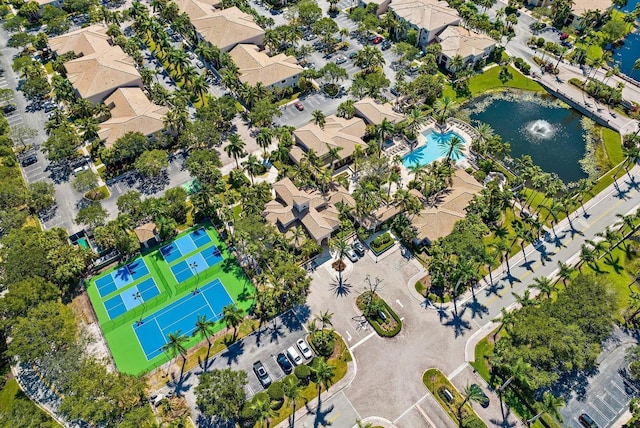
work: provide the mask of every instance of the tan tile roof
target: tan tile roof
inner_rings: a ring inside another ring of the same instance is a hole
[[[247,44],[239,44],[229,52],[234,62],[239,67],[240,81],[254,86],[259,82],[266,86],[270,86],[300,74],[303,70],[294,57],[286,55],[282,53],[271,57],[267,55],[265,51],[260,51],[258,46]]]
[[[422,240],[427,239],[432,242],[441,237],[449,235],[453,230],[455,223],[466,216],[466,208],[473,197],[480,192],[483,186],[476,181],[471,175],[460,169],[456,169],[454,173],[452,186],[440,197],[440,201],[436,206],[432,206],[422,209],[420,213],[410,219],[412,225],[416,228],[418,240]],[[423,200],[424,198],[421,194],[419,199]]]
[[[173,0],[177,4],[179,13],[186,13],[190,18],[192,20],[205,16],[209,15],[214,12],[221,2],[218,0]]]
[[[358,219],[358,221],[365,229],[372,230],[381,224],[386,222],[394,217],[399,213],[399,208],[392,204],[390,204],[379,208],[379,209],[363,218]]]
[[[608,9],[613,6],[612,0],[574,0],[572,7],[572,12],[578,16],[582,15],[585,11],[590,10],[595,10],[604,11]]]
[[[155,223],[150,222],[135,228],[134,232],[141,243],[147,242],[149,240],[155,238],[155,234],[157,231]]]
[[[489,48],[496,45],[496,41],[487,35],[478,33],[459,26],[449,26],[438,35],[437,39],[441,46],[443,54],[452,60],[456,55],[460,55],[464,59],[481,55]]]
[[[368,97],[354,103],[354,106],[356,110],[356,114],[364,119],[371,124],[380,124],[385,118],[393,124],[395,124],[405,119],[404,115],[395,111],[390,103],[382,103]]]
[[[49,39],[48,43],[50,48],[59,55],[69,52],[74,52],[79,56],[86,55],[90,55],[97,52],[107,52],[112,46],[109,41],[110,37],[106,34],[107,28],[103,25],[97,24]]]
[[[323,129],[314,123],[310,123],[294,131],[294,135],[298,144],[302,145],[308,150],[313,149],[319,157],[327,155],[328,151],[327,145],[334,147],[340,147],[343,149],[338,153],[341,158],[345,158],[352,155],[357,144],[366,147],[366,143],[362,139],[366,131],[366,124],[362,119],[358,118],[346,119],[332,115],[325,118],[326,122]]]
[[[266,219],[275,225],[284,233],[297,224],[302,224],[310,236],[318,242],[327,237],[340,226],[339,211],[334,204],[340,201],[351,207],[355,207],[355,202],[346,189],[338,186],[324,194],[316,190],[298,189],[288,177],[273,184],[273,188],[277,199],[266,204],[263,214]],[[308,206],[308,209],[298,210],[297,206]]]
[[[254,22],[252,17],[234,6],[220,11],[210,13],[210,14],[191,19],[192,24],[203,39],[216,46],[221,50],[226,52],[238,44],[248,42],[261,44],[265,33],[263,29]]]
[[[453,25],[459,22],[460,18],[456,10],[450,7],[445,1],[431,0],[393,0],[390,7],[397,16],[414,25],[419,28],[430,30],[438,29],[448,25]]]
[[[126,55],[119,46],[115,46],[104,52],[98,52],[64,63],[68,79],[73,86],[77,90],[81,97],[89,99],[94,102],[99,102],[103,99],[95,99],[105,93],[120,87],[131,87],[135,86],[142,87],[140,75],[134,64],[133,59]]]
[[[101,124],[98,134],[100,139],[105,141],[105,146],[109,147],[119,138],[130,132],[140,132],[145,135],[150,135],[163,129],[164,125],[163,120],[169,108],[157,105],[151,102],[140,88],[120,88],[105,100],[105,104],[111,109],[111,118]]]

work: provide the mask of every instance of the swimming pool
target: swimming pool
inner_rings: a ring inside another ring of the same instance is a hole
[[[415,149],[403,157],[403,165],[408,168],[415,165],[424,166],[438,159],[445,157],[448,142],[455,136],[465,141],[460,135],[452,131],[442,134],[431,129],[423,133],[423,134],[426,139],[426,143]],[[452,160],[457,161],[466,157],[462,152],[457,156],[453,155]]]

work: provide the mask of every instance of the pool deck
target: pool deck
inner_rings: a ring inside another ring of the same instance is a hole
[[[457,167],[465,168],[469,167],[470,147],[475,135],[475,130],[471,125],[457,119],[452,118],[447,120],[447,132],[452,131],[464,139],[465,143],[464,150],[464,157],[456,162]],[[388,147],[384,148],[385,154],[391,158],[398,156],[402,157],[411,152],[409,144],[403,139],[394,139],[394,143]],[[437,128],[435,120],[430,117],[425,125],[418,131],[417,142],[413,150],[425,144],[426,140],[424,133]],[[414,178],[414,174],[407,168],[401,164],[400,168],[402,180],[402,185],[406,185]]]

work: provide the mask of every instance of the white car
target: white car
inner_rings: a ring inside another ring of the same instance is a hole
[[[335,59],[335,63],[339,65],[344,63],[348,60],[347,59],[345,56],[341,55]]]
[[[290,361],[294,363],[297,366],[303,363],[302,359],[300,355],[292,345],[291,347],[287,348],[286,353]]]
[[[301,338],[296,343],[298,348],[302,354],[305,359],[311,359],[313,356],[312,352],[305,340]]]
[[[359,260],[359,258],[357,254],[350,245],[346,250],[345,253],[345,254],[350,261],[355,263],[355,262]]]
[[[201,69],[204,68],[204,63],[202,61],[198,60],[197,62],[196,60],[196,66]]]

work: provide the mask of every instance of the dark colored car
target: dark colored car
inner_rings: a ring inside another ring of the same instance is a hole
[[[489,406],[490,402],[489,398],[484,392],[479,385],[475,384],[472,384],[471,387],[481,392],[482,398],[478,401],[480,405],[484,408],[486,408]]]
[[[297,110],[302,111],[304,110],[304,105],[299,101],[295,101],[293,104]]]
[[[595,422],[588,414],[584,413],[582,413],[579,417],[578,419],[581,424],[582,425],[586,428],[598,428],[598,426]]]
[[[16,106],[13,104],[9,104],[3,107],[3,111],[6,115],[7,114],[14,112],[16,110]]]
[[[262,386],[266,389],[271,383],[271,379],[264,366],[261,362],[262,361],[258,361],[253,364],[253,369],[256,375]]]
[[[365,252],[365,249],[363,245],[360,241],[356,240],[355,242],[354,240],[353,247],[354,251],[361,257],[364,256]]]
[[[386,41],[382,43],[381,48],[383,51],[391,48],[391,43],[387,41]]]
[[[274,8],[270,9],[270,13],[273,15],[278,15],[283,13],[281,9],[277,9]]]
[[[284,353],[279,353],[276,358],[276,360],[279,365],[282,369],[285,374],[288,374],[292,372],[293,368],[292,364],[291,363],[285,355]]]
[[[26,157],[20,161],[20,164],[24,167],[31,165],[37,162],[38,160],[36,156],[35,155],[31,155],[31,156]]]

